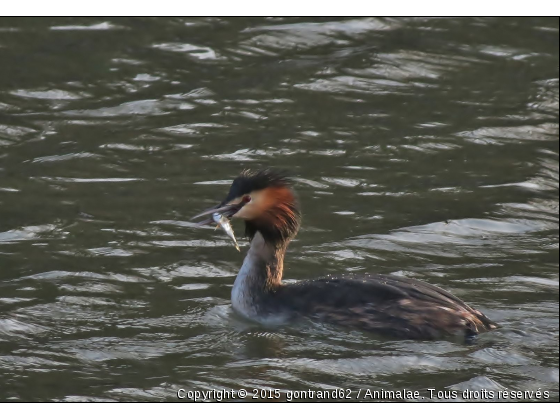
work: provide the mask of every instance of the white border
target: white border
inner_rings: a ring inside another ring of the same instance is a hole
[[[267,420],[286,420],[298,418],[315,418],[323,420],[343,420],[358,416],[362,419],[384,419],[399,418],[419,420],[435,420],[444,419],[463,420],[505,418],[509,420],[550,417],[558,406],[547,404],[521,403],[467,403],[469,406],[460,406],[455,403],[375,403],[371,404],[323,403],[293,403],[272,405],[268,403],[247,404],[237,402],[233,403],[195,403],[177,404],[143,403],[116,404],[112,403],[90,403],[87,407],[81,403],[37,404],[29,403],[20,404],[0,403],[4,418],[32,418],[64,420],[132,419],[136,420],[173,419],[189,420],[218,418],[231,420],[250,419],[258,415]]]
[[[455,2],[447,0],[400,0],[396,1],[364,0],[343,0],[334,2],[323,0],[284,0],[280,1],[244,0],[208,0],[204,1],[186,0],[160,0],[156,1],[128,0],[100,0],[83,2],[72,0],[21,0],[15,1],[3,0],[1,8],[2,16],[167,16],[331,16],[514,16],[558,16],[560,12],[560,2],[550,0],[506,1],[471,0],[467,2]]]

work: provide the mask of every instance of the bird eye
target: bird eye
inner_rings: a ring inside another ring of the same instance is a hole
[[[245,203],[247,203],[251,201],[251,197],[248,195],[244,196],[243,195],[242,201]]]

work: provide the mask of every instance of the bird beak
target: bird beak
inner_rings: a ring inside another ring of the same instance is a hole
[[[223,215],[230,218],[241,209],[245,203],[230,204],[224,205],[222,203],[208,209],[194,216],[189,220],[193,220],[198,218],[216,213]],[[211,216],[197,223],[198,226],[203,226],[208,225],[214,223],[214,218]]]

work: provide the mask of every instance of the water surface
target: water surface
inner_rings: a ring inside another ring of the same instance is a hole
[[[248,389],[311,390],[332,389],[416,389],[428,400],[428,390],[547,390],[558,401],[558,174],[559,98],[558,19],[376,19],[242,18],[224,19],[3,18],[0,25],[0,400],[82,401],[87,400],[176,400],[176,390]],[[230,182],[243,168],[286,167],[296,176],[305,225],[287,254],[285,278],[292,281],[333,273],[391,273],[421,279],[443,287],[480,309],[503,327],[469,345],[449,339],[431,342],[399,341],[322,324],[292,325],[271,329],[249,323],[233,315],[229,300],[233,279],[243,259],[222,232],[192,227],[190,216],[224,198]]]

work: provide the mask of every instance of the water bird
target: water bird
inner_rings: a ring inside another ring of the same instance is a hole
[[[282,282],[285,253],[290,242],[297,234],[301,223],[301,212],[291,178],[281,171],[270,169],[255,170],[245,170],[234,180],[226,197],[221,203],[193,217],[193,219],[208,216],[197,224],[204,225],[219,223],[234,241],[233,231],[229,225],[229,219],[242,219],[245,224],[245,233],[250,241],[250,247],[233,285],[231,295],[232,307],[239,315],[262,324],[278,324],[304,317],[366,331],[406,339],[434,339],[449,335],[463,335],[467,339],[472,339],[481,333],[498,327],[482,313],[443,289],[423,281],[391,275],[329,275],[316,279],[287,284]]]

